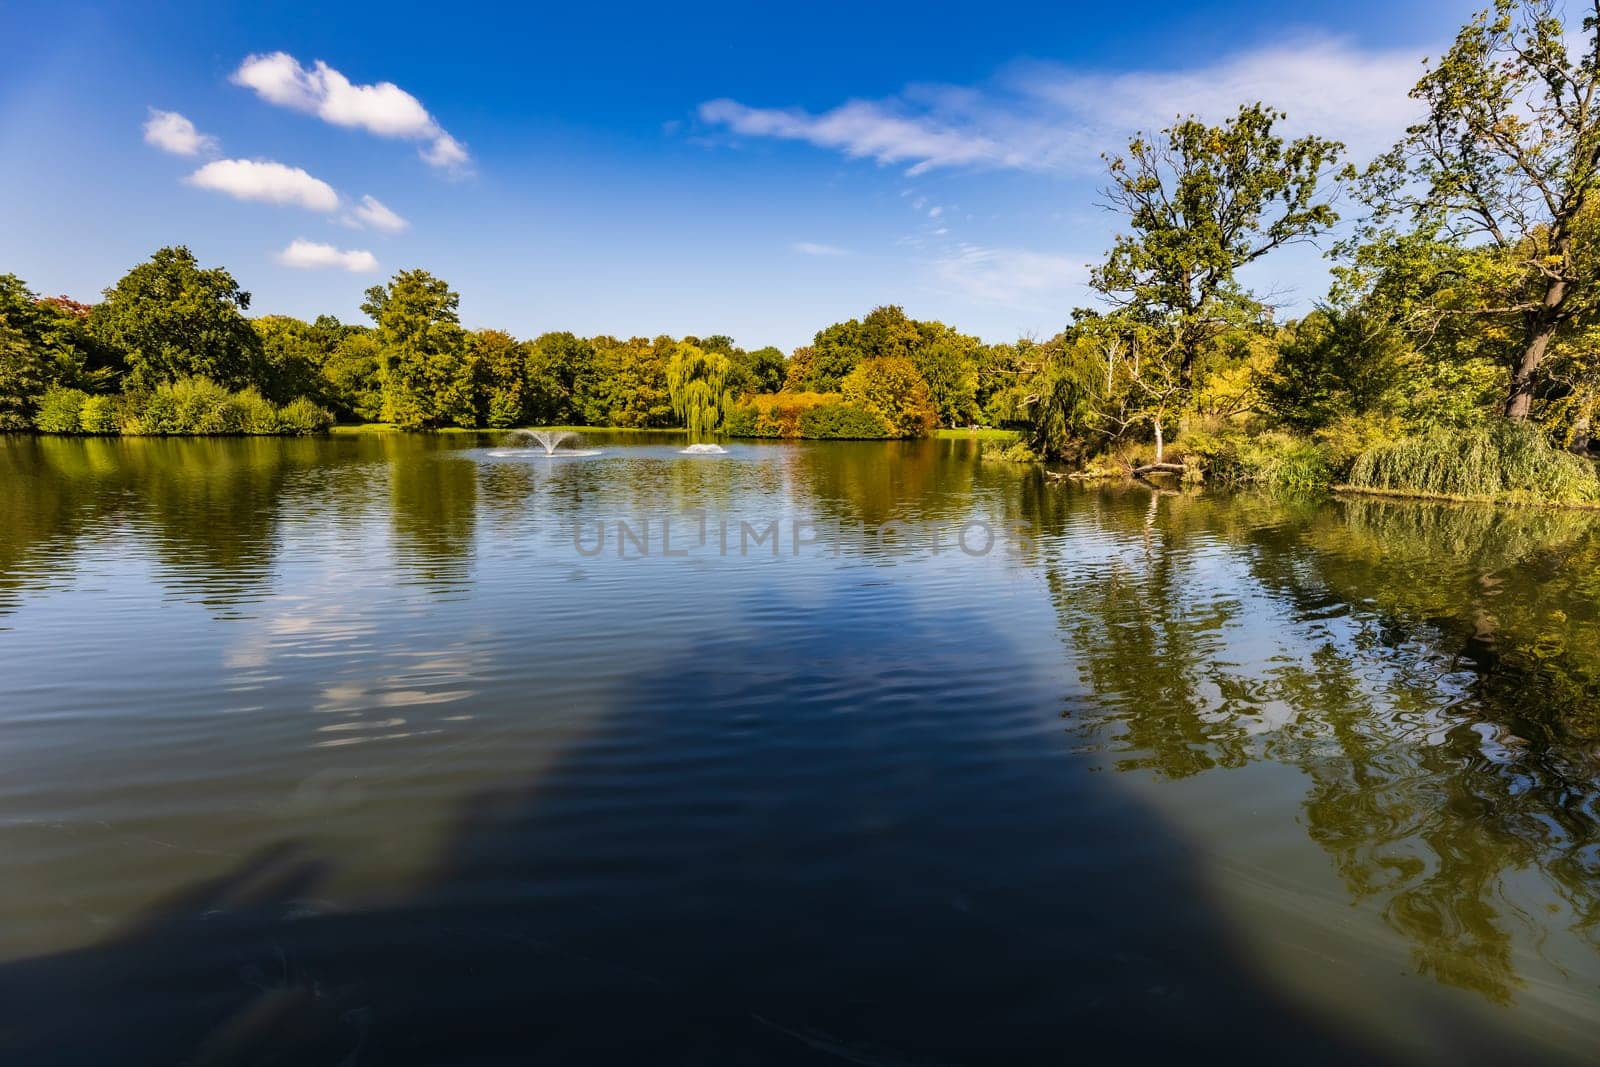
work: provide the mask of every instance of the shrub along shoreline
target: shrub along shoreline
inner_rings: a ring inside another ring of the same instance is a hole
[[[333,425],[332,413],[301,397],[281,406],[274,404],[252,388],[233,392],[204,378],[187,378],[159,385],[147,393],[115,395],[91,394],[77,388],[54,387],[42,396],[35,419],[36,430],[50,434],[152,436],[308,435],[327,432]]]

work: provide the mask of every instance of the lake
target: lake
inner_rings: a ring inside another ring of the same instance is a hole
[[[1592,1061],[1600,1034],[1600,518],[1580,513],[1082,487],[978,457],[976,442],[729,444],[727,456],[683,455],[676,435],[588,434],[588,458],[547,458],[490,436],[358,434],[305,439],[0,439],[0,1053],[12,1064],[1039,1063],[1188,1056],[1248,1062]]]

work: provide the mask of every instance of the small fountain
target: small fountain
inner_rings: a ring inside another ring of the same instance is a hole
[[[680,450],[680,454],[691,455],[728,455],[727,449],[717,444],[711,443],[697,443]]]
[[[491,451],[489,455],[499,458],[521,457],[532,450],[531,445],[535,443],[542,448],[544,458],[562,458],[600,455],[599,449],[561,449],[562,444],[570,440],[577,440],[579,435],[572,431],[548,430],[517,430],[508,435],[504,442],[507,447]]]
[[[541,430],[525,431],[528,437],[538,442],[545,450],[546,456],[551,456],[562,443],[577,436],[575,433],[567,431]]]

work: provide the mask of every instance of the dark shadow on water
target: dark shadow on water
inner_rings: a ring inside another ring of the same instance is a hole
[[[1245,962],[1196,877],[1195,859],[1158,819],[1068,757],[1031,694],[1019,656],[987,633],[964,634],[957,658],[948,627],[921,625],[906,598],[883,586],[842,590],[819,608],[764,594],[750,612],[772,624],[725,636],[620,683],[615,711],[535,781],[486,788],[465,805],[434,879],[401,902],[353,913],[312,904],[334,858],[309,856],[291,842],[266,849],[219,878],[189,887],[100,945],[0,966],[0,1056],[15,1064],[964,1063],[1047,1063],[1227,1056],[1231,1062],[1374,1062],[1359,1036],[1307,1016]],[[1017,697],[974,714],[962,687],[971,655],[1018,674]]]

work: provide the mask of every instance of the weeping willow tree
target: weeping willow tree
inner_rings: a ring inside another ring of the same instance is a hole
[[[690,441],[698,441],[713,434],[721,423],[726,405],[726,381],[731,367],[727,357],[719,353],[707,352],[693,345],[681,343],[676,346],[667,368],[667,378],[673,410],[689,431]]]

